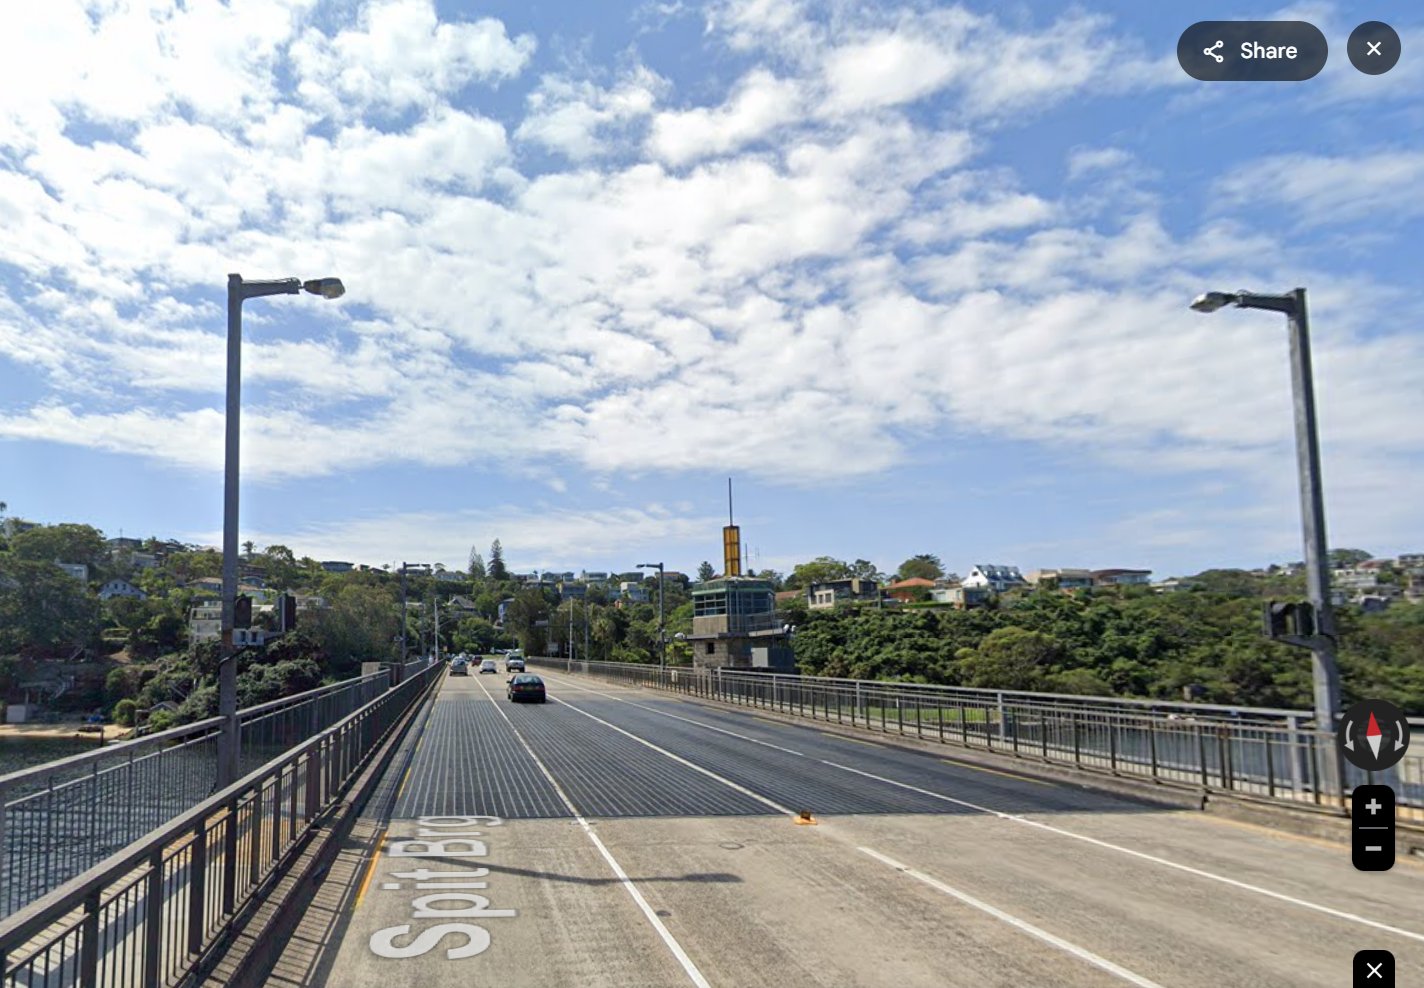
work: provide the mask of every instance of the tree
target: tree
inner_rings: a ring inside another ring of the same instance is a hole
[[[1002,627],[988,634],[977,648],[962,649],[956,657],[964,684],[969,686],[1013,690],[1032,690],[1040,687],[1045,677],[1062,657],[1062,646],[1052,637],[1042,632],[1016,627]]]
[[[918,554],[903,562],[897,572],[897,579],[902,580],[917,578],[921,579],[936,580],[944,576],[943,566],[939,558],[931,554]]]
[[[1354,566],[1373,558],[1372,554],[1365,550],[1349,548],[1330,549],[1328,554],[1329,564],[1332,568],[1345,568]]]
[[[783,575],[775,570],[769,569],[763,569],[755,574],[756,578],[766,580],[772,584],[773,590],[781,590],[784,582]]]
[[[547,622],[550,607],[542,592],[529,588],[516,595],[506,609],[504,626],[506,631],[516,636],[520,646],[529,655],[542,653],[546,641],[545,626],[541,626],[541,622]]]
[[[715,569],[709,561],[704,561],[698,566],[697,575],[698,582],[707,582],[713,579],[716,574]]]
[[[242,542],[242,547],[244,551],[244,555],[250,562],[255,548],[255,542],[249,540]]]
[[[812,584],[850,578],[850,566],[843,561],[827,556],[821,556],[809,562],[796,565],[792,573],[784,582],[785,589],[804,589]]]
[[[484,580],[487,574],[485,564],[483,558],[476,548],[472,546],[470,551],[468,563],[470,576],[475,580]]]
[[[872,580],[878,583],[886,582],[886,576],[875,567],[873,563],[863,559],[858,559],[849,565],[849,576],[853,579],[859,579]]]
[[[390,588],[350,583],[341,587],[328,598],[328,607],[315,613],[308,621],[311,635],[329,657],[336,674],[348,674],[362,661],[390,660],[400,630],[399,605],[398,598]]]
[[[93,567],[102,566],[107,560],[107,546],[101,532],[91,526],[67,523],[51,526],[42,526],[16,534],[10,541],[10,552],[23,559],[50,562],[83,563]]]
[[[102,625],[100,602],[81,585],[52,562],[27,560],[8,554],[0,557],[0,652],[32,652],[51,654],[63,648],[89,644],[97,639]]]
[[[487,572],[489,578],[500,581],[509,580],[509,573],[503,558],[503,549],[500,541],[497,537],[492,543],[490,550],[490,557]]]

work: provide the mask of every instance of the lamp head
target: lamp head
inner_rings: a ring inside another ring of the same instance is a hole
[[[1208,292],[1198,296],[1191,304],[1190,308],[1197,312],[1212,313],[1237,300],[1236,294],[1217,292]]]
[[[313,279],[305,281],[302,286],[306,292],[319,295],[328,300],[341,297],[345,291],[343,283],[339,278],[327,277],[328,278]]]

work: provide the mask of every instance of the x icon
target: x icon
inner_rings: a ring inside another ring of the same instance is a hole
[[[1380,970],[1383,966],[1383,961],[1378,964],[1372,964],[1366,961],[1366,965],[1370,969],[1366,977],[1371,978],[1378,977],[1383,979],[1383,975]]]
[[[1382,42],[1368,42],[1368,55],[1377,55],[1382,56],[1380,49]]]

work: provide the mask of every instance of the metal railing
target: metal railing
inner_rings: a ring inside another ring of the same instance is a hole
[[[1424,750],[1410,749],[1400,763],[1383,773],[1367,773],[1345,762],[1342,785],[1333,791],[1325,787],[1337,750],[1332,736],[1321,737],[1308,711],[1079,696],[774,674],[741,670],[677,667],[535,658],[529,664],[581,672],[624,683],[675,691],[735,705],[751,706],[886,733],[999,752],[1030,759],[1212,791],[1242,793],[1286,803],[1346,807],[1355,784],[1382,783],[1395,788],[1399,820],[1424,823]],[[1410,718],[1413,731],[1424,730],[1424,719]]]
[[[217,793],[0,923],[0,988],[130,986],[149,988],[178,984],[189,978],[252,900],[281,875],[309,831],[338,800],[403,715],[437,683],[444,669],[430,666]]]
[[[0,777],[0,916],[8,915],[209,797],[216,787],[218,737],[222,720],[216,717],[104,747]],[[242,710],[238,712],[241,771],[251,771],[297,743],[313,736],[372,701],[390,687],[391,675],[383,670]]]

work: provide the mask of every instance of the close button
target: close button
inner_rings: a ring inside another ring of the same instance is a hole
[[[1353,988],[1395,988],[1394,961],[1392,953],[1387,950],[1361,950],[1354,955],[1353,970]]]
[[[1383,22],[1371,21],[1360,25],[1353,31],[1347,42],[1347,53],[1352,64],[1363,74],[1380,75],[1392,69],[1400,58],[1402,49],[1400,38],[1393,28]]]

